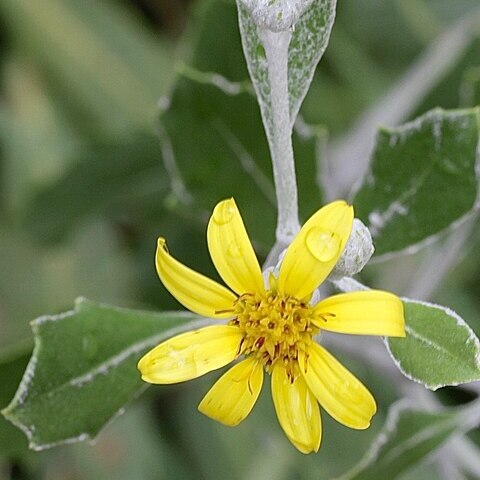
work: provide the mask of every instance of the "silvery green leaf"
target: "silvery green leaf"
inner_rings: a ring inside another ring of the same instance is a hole
[[[15,345],[12,347],[0,349],[0,382],[1,386],[0,393],[0,408],[4,407],[10,402],[13,397],[29,359],[32,347],[30,341]],[[3,418],[0,417],[0,457],[19,456],[27,451],[27,441],[21,432]]]
[[[385,341],[388,349],[396,365],[402,373],[410,379],[424,385],[431,390],[435,390],[444,386],[452,386],[480,380],[480,341],[469,325],[455,311],[443,306],[406,298],[402,298],[404,306],[406,338],[387,337]],[[338,289],[344,292],[349,292],[369,289],[349,276],[332,282]]]
[[[290,101],[290,121],[293,126],[299,110],[313,77],[315,69],[327,46],[335,17],[336,0],[314,0],[293,27],[292,35],[288,55],[288,86]],[[248,8],[242,0],[237,0],[243,48],[249,71],[259,102],[263,120],[268,136],[271,136],[272,126],[270,95],[270,89],[265,52],[258,34],[257,26]]]
[[[27,435],[32,449],[41,450],[61,444],[93,439],[106,424],[122,412],[125,405],[144,390],[147,385],[141,381],[136,365],[142,354],[163,340],[180,332],[198,326],[199,316],[185,312],[167,312],[157,313],[133,310],[98,304],[79,298],[73,310],[63,314],[41,317],[31,323],[35,339],[34,350],[16,394],[8,407],[3,410],[3,415]]]
[[[478,204],[479,172],[480,108],[462,110],[449,110],[435,109],[409,123],[395,129],[381,129],[378,134],[370,168],[363,184],[353,200],[357,216],[364,221],[372,234],[377,255],[383,256],[402,251],[414,252],[421,246],[438,238],[439,234],[463,220]]]
[[[352,469],[336,480],[381,480],[397,478],[424,460],[455,434],[466,431],[472,427],[468,418],[469,412],[468,408],[435,412],[427,412],[404,401],[401,401],[391,407],[384,427],[362,460]]]
[[[424,385],[431,390],[435,390],[444,386],[462,384],[480,380],[480,341],[468,324],[455,312],[443,306],[403,298],[405,311],[406,333],[406,338],[386,338],[386,344],[398,368],[409,378]]]

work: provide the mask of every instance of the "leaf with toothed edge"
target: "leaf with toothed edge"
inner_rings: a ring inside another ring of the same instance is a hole
[[[157,313],[133,310],[99,304],[83,299],[78,299],[73,310],[63,314],[40,317],[32,322],[35,344],[34,351],[15,396],[9,406],[2,411],[3,415],[27,435],[32,449],[41,450],[61,444],[93,439],[106,424],[123,411],[124,405],[140,394],[147,385],[141,381],[136,365],[141,355],[164,339],[186,330],[193,329],[206,322],[196,315],[185,312],[167,312]]]
[[[10,402],[14,395],[31,354],[32,350],[32,342],[28,340],[4,349],[0,349],[0,408],[4,407]],[[10,423],[0,416],[0,457],[8,457],[19,456],[25,453],[28,448],[24,435]]]
[[[425,411],[407,401],[402,400],[391,407],[385,425],[361,461],[354,467],[336,480],[383,480],[387,478],[397,478],[423,461],[454,435],[459,433],[463,433],[476,426],[468,420],[471,407],[432,412]]]
[[[411,122],[397,128],[379,130],[370,168],[361,187],[353,199],[357,216],[368,226],[374,240],[377,257],[387,258],[393,254],[417,251],[421,246],[436,240],[446,229],[453,228],[478,206],[480,171],[480,109],[449,110],[435,109]]]

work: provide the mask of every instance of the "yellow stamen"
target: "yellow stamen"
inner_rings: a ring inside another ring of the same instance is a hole
[[[254,356],[262,363],[266,371],[270,373],[275,363],[280,360],[285,366],[289,379],[293,382],[300,374],[297,364],[299,351],[305,352],[313,341],[312,337],[318,333],[320,329],[312,322],[315,318],[312,306],[291,296],[283,296],[275,290],[268,290],[265,295],[252,294],[248,293],[240,296],[235,303],[235,317],[229,324],[239,327],[244,335],[241,347],[241,354]]]

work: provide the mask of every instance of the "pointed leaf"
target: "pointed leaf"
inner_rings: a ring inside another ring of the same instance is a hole
[[[78,299],[74,310],[62,314],[40,317],[32,323],[35,340],[34,351],[17,392],[9,406],[2,412],[7,419],[23,430],[29,439],[31,449],[42,450],[56,445],[94,438],[107,422],[122,412],[122,407],[146,388],[135,366],[142,354],[165,338],[197,326],[199,317],[186,312],[172,312],[156,313],[131,310],[93,303],[84,299]]]
[[[301,105],[310,85],[316,68],[328,44],[335,17],[336,0],[314,0],[305,11],[293,28],[288,57],[288,85],[290,100],[290,119],[293,126]],[[265,53],[257,32],[257,28],[248,9],[241,0],[237,0],[243,48],[251,78],[255,88],[260,106],[267,134],[271,134],[272,129],[271,118],[270,88]]]
[[[0,350],[0,408],[4,408],[13,397],[29,359],[32,348],[30,341],[12,347]],[[16,428],[2,417],[0,417],[0,457],[16,456],[24,453],[27,449],[28,444],[23,434]]]

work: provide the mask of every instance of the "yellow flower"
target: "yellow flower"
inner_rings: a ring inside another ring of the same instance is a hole
[[[217,271],[230,289],[186,267],[170,255],[163,238],[159,238],[156,256],[156,266],[160,279],[173,296],[188,309],[202,316],[229,320],[224,324],[209,326],[173,337],[154,348],[140,360],[138,366],[144,381],[157,384],[169,384],[193,379],[226,365],[239,357],[245,357],[218,380],[199,404],[200,412],[228,426],[236,426],[250,413],[262,388],[264,371],[271,373],[271,391],[278,420],[286,435],[298,450],[304,453],[318,451],[321,439],[321,421],[319,404],[336,420],[353,429],[366,429],[376,411],[376,401],[363,384],[313,338],[323,330],[342,333],[390,336],[405,336],[402,301],[389,292],[372,290],[334,295],[315,304],[309,303],[313,292],[327,277],[341,256],[350,235],[354,216],[353,208],[342,201],[333,202],[318,210],[305,224],[289,247],[282,262],[277,278],[271,273],[268,287],[264,285],[261,269],[234,200],[228,199],[220,202],[215,208],[208,225],[207,238],[210,254]]]

